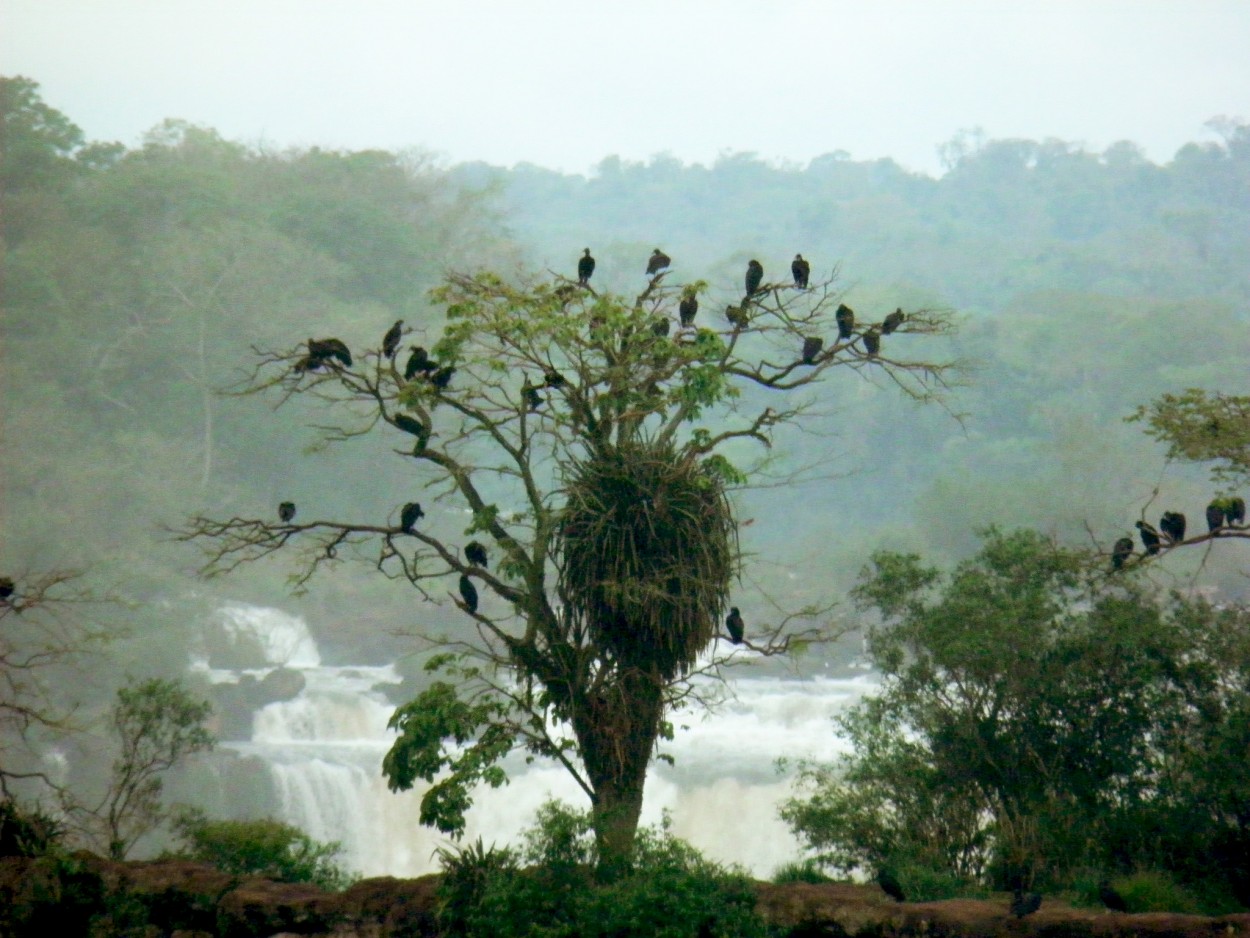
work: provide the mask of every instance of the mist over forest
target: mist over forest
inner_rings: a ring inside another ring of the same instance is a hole
[[[797,251],[823,276],[835,274],[845,302],[869,320],[899,307],[953,309],[959,328],[932,353],[963,365],[940,402],[910,402],[872,369],[840,370],[810,392],[814,414],[799,431],[783,432],[748,485],[734,492],[745,564],[733,597],[749,623],[775,616],[778,606],[846,597],[874,549],[910,550],[945,566],[972,555],[986,526],[1034,528],[1065,543],[1106,551],[1140,519],[1174,508],[1197,520],[1216,489],[1204,467],[1166,462],[1164,448],[1126,420],[1141,403],[1191,387],[1240,394],[1250,353],[1250,125],[1215,121],[1221,142],[1189,143],[1165,163],[1150,162],[1130,140],[1096,153],[1060,140],[986,139],[967,133],[945,144],[940,178],[907,172],[889,159],[861,163],[836,150],[800,166],[778,165],[741,152],[703,166],[659,155],[643,164],[607,155],[587,177],[527,165],[445,164],[422,153],[263,150],[171,118],[135,147],[89,140],[27,79],[5,79],[1,162],[3,247],[0,572],[18,578],[50,570],[81,570],[80,585],[98,599],[73,611],[118,636],[62,685],[88,720],[126,679],[183,674],[204,617],[226,601],[275,606],[307,618],[327,660],[393,661],[411,648],[402,631],[468,628],[452,602],[422,603],[405,583],[375,575],[376,555],[350,553],[307,585],[293,584],[294,565],[280,556],[204,581],[201,554],[170,534],[191,515],[269,517],[289,498],[305,517],[394,517],[402,503],[420,496],[433,523],[454,531],[465,520],[410,485],[392,439],[369,434],[327,445],[320,439],[317,398],[234,394],[260,351],[290,348],[314,335],[336,335],[354,349],[374,346],[397,318],[433,345],[446,321],[427,293],[449,272],[495,271],[505,277],[572,278],[583,247],[594,250],[597,286],[631,296],[643,288],[647,257],[656,246],[672,257],[674,279],[708,281],[710,316],[737,298],[747,259],[761,259],[768,279],[785,279]],[[1164,558],[1151,573],[1160,585],[1229,600],[1247,599],[1239,541]],[[841,600],[833,616],[853,620],[852,604]],[[826,666],[813,657],[799,673]],[[744,469],[760,457],[743,449]]]

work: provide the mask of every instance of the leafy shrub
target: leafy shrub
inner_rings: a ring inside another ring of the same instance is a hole
[[[223,871],[245,875],[256,875],[287,882],[308,882],[332,891],[342,890],[352,883],[355,877],[337,865],[333,859],[342,851],[339,842],[319,843],[293,826],[271,819],[240,821],[210,821],[197,811],[186,811],[175,821],[175,830],[186,846],[178,855],[210,864]]]
[[[825,874],[816,860],[810,858],[800,861],[793,861],[778,868],[772,876],[772,882],[776,884],[809,883],[814,884],[833,882],[832,878]]]
[[[46,855],[60,846],[64,831],[61,824],[38,808],[24,808],[10,798],[0,801],[0,857],[36,857]]]

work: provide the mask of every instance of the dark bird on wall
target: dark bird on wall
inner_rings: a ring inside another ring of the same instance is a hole
[[[385,334],[383,340],[382,349],[385,356],[392,360],[397,353],[402,334],[403,319],[396,321],[392,327]]]
[[[875,356],[879,354],[880,348],[880,339],[875,329],[871,329],[863,333],[864,349],[869,356]]]
[[[725,621],[725,624],[731,640],[732,644],[740,644],[743,642],[745,633],[744,624],[739,608],[735,606],[731,610]]]
[[[411,533],[416,523],[420,518],[424,517],[424,513],[419,503],[415,502],[405,503],[401,510],[401,530],[405,533]]]
[[[444,366],[434,371],[430,378],[430,382],[437,390],[442,391],[447,388],[456,369],[451,366]]]
[[[878,872],[876,876],[876,880],[878,884],[886,894],[896,901],[901,902],[905,901],[905,895],[900,883],[892,871],[883,867]]]
[[[465,547],[464,551],[466,559],[471,563],[477,566],[484,568],[488,567],[488,556],[486,548],[479,542],[473,540]]]
[[[1135,524],[1139,531],[1141,540],[1145,549],[1146,555],[1157,555],[1160,551],[1161,540],[1158,533],[1154,527],[1143,520],[1138,520]]]
[[[693,325],[699,306],[698,300],[696,294],[692,291],[686,291],[682,296],[679,302],[679,312],[681,327],[688,328]]]
[[[1010,908],[1011,913],[1018,919],[1034,913],[1040,908],[1042,897],[1040,893],[1032,892],[1026,893],[1017,888],[1014,892]]]
[[[895,331],[904,322],[906,317],[901,308],[897,308],[895,311],[887,315],[883,321],[881,327],[882,334],[888,335]]]
[[[278,513],[279,517],[282,522],[287,523],[291,522],[295,516],[296,512],[296,507],[294,503],[290,501],[284,501],[279,504]]]
[[[406,364],[404,374],[405,380],[411,381],[419,373],[429,374],[436,366],[430,359],[427,350],[420,346],[414,346]]]
[[[1122,895],[1110,885],[1108,881],[1104,879],[1099,884],[1098,888],[1099,898],[1109,910],[1119,912],[1127,912],[1128,910],[1126,901]]]
[[[327,363],[333,360],[337,360],[345,367],[352,367],[352,357],[347,345],[337,338],[330,338],[319,340],[309,338],[308,343],[309,354],[307,359],[309,368],[315,370],[319,365]]]
[[[822,350],[823,346],[823,339],[820,337],[805,337],[802,350],[802,360],[804,364],[809,365],[815,364],[815,360]]]
[[[836,323],[839,331],[839,340],[847,340],[852,337],[855,321],[854,313],[852,309],[844,304],[840,304],[836,311],[835,316]]]
[[[1209,532],[1214,532],[1224,524],[1224,512],[1222,500],[1216,499],[1207,506],[1205,514]]]
[[[1246,516],[1246,504],[1243,498],[1235,496],[1225,500],[1225,505],[1224,512],[1227,523],[1232,524],[1240,524],[1244,523]]]
[[[758,260],[753,259],[748,262],[747,270],[744,278],[745,286],[745,297],[749,299],[755,295],[759,290],[763,277],[764,271],[762,266]]]
[[[1115,542],[1112,553],[1112,564],[1114,570],[1122,569],[1124,564],[1133,553],[1133,542],[1131,538],[1126,537],[1122,537]]]
[[[563,387],[567,384],[567,380],[559,371],[552,370],[545,373],[544,377],[545,387],[555,389]]]
[[[1176,512],[1165,511],[1160,519],[1159,528],[1168,538],[1171,543],[1181,542],[1185,539],[1186,523],[1186,518],[1184,514]]]
[[[810,275],[810,263],[803,258],[801,254],[796,254],[791,266],[795,286],[800,289],[807,289]]]
[[[543,396],[539,393],[538,389],[527,382],[523,388],[523,394],[527,408],[531,412],[537,411],[544,402]]]
[[[596,260],[591,255],[589,247],[584,248],[583,256],[578,260],[577,269],[579,286],[587,286],[596,266]]]
[[[746,327],[750,321],[744,308],[727,304],[726,311],[726,316],[728,320],[735,329],[741,329]]]
[[[462,599],[467,609],[471,613],[476,613],[478,606],[478,593],[471,580],[467,575],[462,574],[459,579],[459,591]]]
[[[5,576],[0,578],[0,600],[8,600],[14,595],[15,589],[15,584],[12,578]]]
[[[665,254],[657,247],[653,252],[649,259],[646,270],[647,275],[652,276],[669,267],[671,263],[671,258]]]

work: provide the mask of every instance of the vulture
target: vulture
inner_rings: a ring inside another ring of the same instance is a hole
[[[1235,496],[1225,500],[1224,514],[1228,524],[1240,524],[1244,523],[1246,515],[1246,505],[1243,498]]]
[[[424,517],[424,513],[419,503],[415,502],[411,502],[406,504],[402,507],[400,516],[401,526],[401,530],[405,533],[411,533],[416,523],[420,518]]]
[[[880,350],[880,338],[875,329],[871,329],[863,333],[864,346],[866,353],[870,356],[876,356]]]
[[[296,512],[296,507],[294,503],[290,501],[282,501],[278,508],[278,514],[281,521],[285,523],[291,522],[295,516]]]
[[[807,365],[811,365],[815,364],[815,360],[822,350],[823,346],[823,339],[820,337],[805,337],[802,350],[802,362]]]
[[[584,248],[583,256],[578,261],[577,267],[578,279],[578,284],[582,286],[587,286],[596,266],[596,260],[591,255],[589,247]]]
[[[427,436],[428,432],[425,426],[419,420],[402,413],[396,413],[393,418],[396,426],[403,431],[419,437]]]
[[[759,290],[763,277],[764,269],[758,260],[753,259],[748,262],[747,270],[745,276],[745,298],[749,299],[755,295]]]
[[[810,275],[810,263],[803,258],[801,254],[796,254],[791,266],[791,270],[794,280],[795,287],[801,289],[807,289]]]
[[[1103,879],[1099,884],[1098,889],[1100,899],[1109,910],[1119,912],[1128,912],[1127,904],[1123,896],[1114,889],[1107,880]]]
[[[726,308],[726,316],[728,320],[735,329],[740,329],[745,328],[748,324],[749,320],[744,308],[728,305]]]
[[[462,574],[459,579],[459,591],[462,599],[469,613],[476,613],[478,606],[478,594],[470,578],[466,575]]]
[[[1018,887],[1014,892],[1010,908],[1011,912],[1018,920],[1037,911],[1040,907],[1042,900],[1041,894],[1035,892],[1025,893]]]
[[[418,372],[428,375],[436,366],[430,359],[427,350],[421,346],[413,346],[404,371],[405,380],[412,381]]]
[[[906,316],[901,309],[897,307],[895,311],[887,315],[881,325],[882,334],[888,335],[895,331],[905,320]]]
[[[901,902],[905,901],[905,895],[897,878],[888,868],[881,868],[876,875],[876,880],[878,884],[886,894],[896,901]]]
[[[309,354],[307,359],[309,368],[315,370],[319,365],[327,363],[332,359],[336,359],[345,367],[352,367],[352,357],[349,349],[342,341],[336,338],[330,338],[319,340],[309,338],[308,343]]]
[[[396,321],[392,327],[386,332],[383,338],[382,349],[385,356],[389,359],[393,359],[397,353],[402,333],[403,320],[401,319]]]
[[[15,585],[13,579],[7,576],[0,577],[0,600],[7,600],[12,597],[15,591]]]
[[[567,379],[559,372],[555,370],[545,372],[544,378],[545,382],[544,387],[555,389],[561,388],[567,384]]]
[[[1138,520],[1135,525],[1139,529],[1141,539],[1147,555],[1157,555],[1160,551],[1160,547],[1161,541],[1158,533],[1155,528],[1143,520]]]
[[[544,402],[543,396],[539,393],[538,389],[527,382],[523,388],[523,394],[527,408],[531,412],[537,411]]]
[[[480,542],[472,541],[465,547],[464,551],[466,559],[472,564],[479,567],[486,568],[488,564],[488,555],[486,549]]]
[[[682,296],[679,303],[679,312],[681,327],[688,328],[692,326],[697,313],[699,304],[696,294],[692,291],[687,291]]]
[[[853,310],[844,304],[840,304],[836,311],[835,317],[839,332],[839,340],[849,340],[852,336],[855,320]]]
[[[670,334],[671,324],[667,317],[661,317],[654,321],[651,328],[654,335],[660,338],[665,338]]]
[[[434,371],[430,378],[431,383],[437,390],[442,391],[447,388],[456,369],[451,366],[444,366]]]
[[[741,644],[744,639],[744,624],[738,607],[731,607],[730,613],[725,620],[725,624],[731,640],[732,644]]]
[[[1185,539],[1186,519],[1184,514],[1176,512],[1166,511],[1160,519],[1159,528],[1162,532],[1173,543],[1181,542]]]
[[[652,253],[649,259],[646,270],[647,275],[653,276],[663,270],[669,267],[671,263],[671,258],[665,254],[657,247]]]
[[[1133,552],[1133,542],[1131,538],[1126,537],[1122,537],[1114,543],[1112,554],[1112,564],[1114,570],[1122,569],[1124,564]]]
[[[1209,531],[1214,532],[1224,524],[1224,513],[1222,500],[1216,499],[1211,502],[1206,509],[1206,518]]]

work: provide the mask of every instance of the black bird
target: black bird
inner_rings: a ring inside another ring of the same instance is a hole
[[[476,613],[478,606],[478,593],[471,580],[467,575],[462,574],[459,579],[459,591],[462,599],[467,609],[471,613]]]
[[[1246,515],[1246,504],[1243,498],[1237,496],[1225,499],[1225,504],[1224,513],[1228,524],[1240,524],[1244,523]]]
[[[802,350],[802,360],[805,365],[813,365],[817,356],[819,355],[823,347],[823,339],[820,337],[805,337]]]
[[[425,437],[428,432],[424,424],[414,418],[402,413],[396,413],[393,418],[396,426],[403,431],[419,437]]]
[[[477,566],[484,568],[488,567],[488,555],[486,549],[480,542],[472,541],[465,547],[464,551],[466,559],[471,563]]]
[[[285,523],[291,522],[295,516],[296,512],[296,507],[294,503],[290,501],[284,501],[279,504],[278,512],[280,520]]]
[[[420,518],[424,517],[424,513],[419,503],[415,502],[405,503],[401,510],[401,530],[405,533],[411,533],[416,523]]]
[[[12,578],[5,576],[0,578],[0,600],[7,600],[12,597],[15,591],[15,584]]]
[[[899,882],[894,874],[887,868],[881,868],[876,876],[876,881],[886,894],[896,901],[901,902],[905,901],[905,895]]]
[[[795,286],[800,289],[807,289],[810,275],[810,263],[803,258],[801,254],[796,254],[791,266]]]
[[[1138,520],[1135,524],[1139,531],[1141,539],[1147,555],[1157,555],[1160,551],[1161,540],[1158,533],[1154,527],[1143,520]]]
[[[731,305],[727,305],[726,310],[726,317],[735,329],[741,329],[746,327],[749,322],[748,316],[744,308]]]
[[[870,356],[876,356],[880,350],[880,339],[878,334],[875,329],[871,329],[862,334],[866,353]]]
[[[552,370],[545,373],[544,377],[545,383],[544,387],[555,389],[561,388],[567,384],[567,380],[559,371]]]
[[[578,262],[577,267],[579,285],[586,287],[595,269],[596,261],[590,254],[590,249],[587,247]]]
[[[527,382],[523,388],[523,394],[527,408],[531,412],[537,411],[544,402],[543,396],[539,393],[538,389]]]
[[[896,310],[886,316],[881,325],[882,334],[888,335],[895,331],[905,320],[906,317],[901,308],[896,308]]]
[[[665,338],[670,334],[671,324],[667,317],[661,317],[654,321],[651,328],[654,335],[660,338]]]
[[[352,356],[346,344],[336,338],[317,340],[310,338],[308,342],[309,354],[308,359],[311,363],[309,367],[315,369],[320,364],[328,363],[331,359],[336,359],[345,367],[352,367]]]
[[[1205,514],[1209,532],[1214,532],[1224,524],[1224,508],[1222,499],[1215,499],[1207,506]]]
[[[1021,889],[1017,888],[1014,893],[1010,908],[1011,912],[1018,920],[1037,911],[1040,907],[1042,900],[1041,894],[1036,892],[1024,893]]]
[[[402,334],[403,319],[396,321],[392,327],[385,334],[383,340],[382,349],[385,356],[390,359],[393,359],[397,352]]]
[[[1112,564],[1114,570],[1122,569],[1124,564],[1133,552],[1133,542],[1131,538],[1126,537],[1122,537],[1115,542],[1112,553]]]
[[[1185,540],[1186,518],[1184,514],[1176,512],[1165,511],[1160,519],[1159,528],[1169,539],[1173,544]]]
[[[747,270],[745,276],[745,297],[748,299],[754,296],[758,291],[763,277],[764,271],[762,266],[758,260],[753,259],[748,262]]]
[[[836,311],[835,318],[839,331],[839,340],[847,340],[852,337],[855,321],[853,310],[844,304],[840,304]]]
[[[436,366],[430,359],[427,350],[421,346],[414,346],[407,362],[404,373],[405,380],[410,381],[416,376],[418,372],[428,375]]]
[[[731,607],[731,611],[725,620],[725,624],[731,640],[732,644],[741,644],[744,639],[744,623],[739,611],[739,607]]]
[[[679,302],[679,312],[681,327],[688,328],[692,326],[698,310],[699,304],[696,294],[692,291],[688,291],[684,293]]]
[[[1127,904],[1123,896],[1114,889],[1107,880],[1103,879],[1099,884],[1098,888],[1099,898],[1109,910],[1119,912],[1128,912]]]
[[[441,391],[447,388],[456,369],[451,366],[444,366],[434,371],[430,378],[430,382],[437,390]]]
[[[657,247],[653,252],[649,259],[646,270],[647,275],[654,275],[669,267],[671,263],[671,258],[665,254]]]

